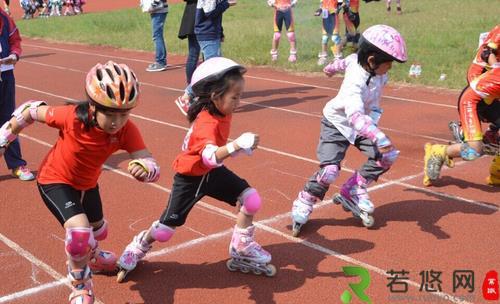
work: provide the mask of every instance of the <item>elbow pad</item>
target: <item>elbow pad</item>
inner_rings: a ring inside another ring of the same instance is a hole
[[[218,163],[215,154],[219,147],[215,145],[209,144],[207,145],[206,145],[202,152],[202,158],[203,164],[209,168],[214,168],[222,166],[222,162]]]

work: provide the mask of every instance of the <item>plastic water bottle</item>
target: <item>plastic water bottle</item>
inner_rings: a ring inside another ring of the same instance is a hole
[[[409,77],[415,77],[415,64],[412,64],[409,71]]]
[[[418,64],[416,65],[415,66],[415,77],[419,77],[421,75],[422,69],[420,65]]]

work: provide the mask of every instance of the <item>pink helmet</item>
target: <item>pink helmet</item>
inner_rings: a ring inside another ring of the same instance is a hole
[[[365,30],[362,35],[359,48],[364,48],[362,47],[370,48],[374,47],[384,53],[390,57],[394,60],[402,63],[407,61],[407,54],[406,45],[404,40],[402,36],[398,31],[391,27],[386,25],[374,25]]]
[[[232,70],[239,70],[242,74],[246,72],[245,68],[234,61],[223,57],[214,57],[205,61],[200,65],[197,68],[192,75],[191,84],[194,93],[199,96],[201,94],[205,91],[205,86],[216,81],[220,79],[228,72]]]

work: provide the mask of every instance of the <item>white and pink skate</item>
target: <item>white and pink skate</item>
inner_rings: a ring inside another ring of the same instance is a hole
[[[126,248],[119,259],[118,264],[119,270],[117,274],[117,282],[120,283],[123,281],[129,272],[136,268],[138,262],[143,259],[146,254],[152,247],[152,246],[143,240],[144,237],[147,232],[148,231],[144,230],[133,238],[132,242],[128,244]]]
[[[239,228],[235,226],[231,242],[229,247],[229,251],[231,258],[227,261],[226,265],[229,270],[233,272],[238,270],[244,273],[248,273],[251,271],[257,275],[264,274],[269,277],[271,277],[275,275],[277,271],[275,266],[270,263],[271,259],[271,255],[256,242],[254,240],[254,232],[255,228],[253,225],[246,228]]]

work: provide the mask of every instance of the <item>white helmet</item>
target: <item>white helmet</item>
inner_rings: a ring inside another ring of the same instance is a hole
[[[223,77],[226,73],[232,70],[239,70],[241,74],[246,72],[245,68],[234,61],[223,57],[214,57],[205,61],[197,67],[192,76],[191,85],[193,92],[198,96],[207,90],[204,89],[206,85],[217,81]]]

